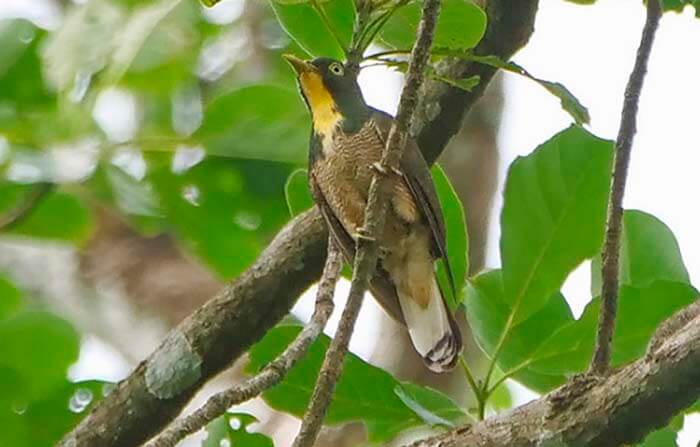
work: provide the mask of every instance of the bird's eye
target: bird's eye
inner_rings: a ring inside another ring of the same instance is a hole
[[[342,76],[344,71],[342,65],[336,62],[333,63],[329,65],[329,70],[334,74],[340,76]]]

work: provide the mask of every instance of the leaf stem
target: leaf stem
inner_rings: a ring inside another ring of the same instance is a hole
[[[485,413],[485,407],[487,396],[484,395],[483,390],[478,384],[475,379],[463,355],[460,355],[459,360],[460,365],[464,372],[466,378],[474,394],[477,401],[478,415],[478,420],[483,420]]]

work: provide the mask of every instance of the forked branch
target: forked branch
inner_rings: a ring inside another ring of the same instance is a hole
[[[191,414],[176,421],[156,438],[147,444],[147,447],[173,447],[186,436],[194,433],[219,416],[223,414],[231,407],[256,397],[266,390],[281,382],[288,372],[305,354],[324,329],[333,310],[333,295],[339,275],[341,263],[341,258],[338,248],[333,242],[329,240],[327,257],[321,280],[318,287],[314,312],[309,322],[293,342],[275,359],[263,368],[260,372],[243,383],[216,394],[209,398],[204,405]]]

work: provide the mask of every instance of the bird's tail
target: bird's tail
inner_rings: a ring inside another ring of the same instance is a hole
[[[397,287],[397,292],[402,312],[414,347],[423,359],[427,367],[434,372],[441,373],[451,370],[455,366],[462,349],[462,343],[460,331],[443,298],[441,290],[431,269],[428,281],[410,287],[411,283],[417,284],[409,280],[407,287]]]

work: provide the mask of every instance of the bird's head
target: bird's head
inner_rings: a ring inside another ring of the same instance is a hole
[[[328,58],[317,58],[309,61],[303,60],[291,55],[283,56],[296,72],[301,92],[311,112],[315,131],[323,136],[339,125],[354,127],[362,122],[368,114],[368,108],[364,100],[357,81],[356,72],[348,69],[344,64],[336,60]]]

